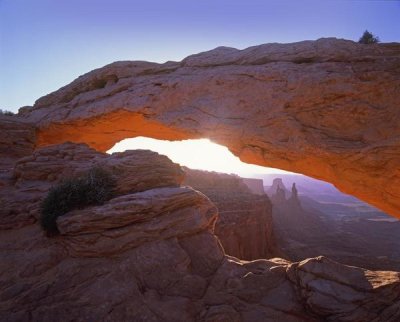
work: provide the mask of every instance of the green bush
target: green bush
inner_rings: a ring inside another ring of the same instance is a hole
[[[42,227],[50,236],[58,233],[56,221],[59,216],[61,216],[74,209],[80,209],[92,205],[99,205],[110,199],[113,195],[114,190],[116,183],[111,173],[100,167],[94,167],[82,176],[63,181],[56,186],[52,187],[42,204],[41,211],[40,223]]]
[[[361,38],[360,38],[358,42],[364,44],[369,44],[378,43],[380,41],[378,37],[376,36],[375,36],[367,30],[363,33],[363,34]]]

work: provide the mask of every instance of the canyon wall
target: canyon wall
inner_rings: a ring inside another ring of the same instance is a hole
[[[215,233],[220,240],[225,250],[226,254],[245,260],[250,260],[273,257],[280,253],[276,247],[273,234],[272,213],[272,205],[267,195],[255,194],[251,191],[242,178],[235,175],[204,171],[185,168],[186,175],[183,184],[190,186],[206,195],[217,206],[219,215],[215,228]],[[253,180],[252,183],[257,188]]]
[[[243,183],[249,188],[252,193],[259,195],[265,195],[265,193],[262,179],[252,178],[242,178]]]
[[[0,156],[1,154],[0,163],[0,167],[3,168],[12,167],[16,159],[31,154],[36,146],[36,130],[33,124],[27,122],[23,122],[20,117],[0,115]]]
[[[1,167],[0,212],[0,321],[177,321],[282,321],[293,322],[316,321],[398,321],[400,301],[400,274],[396,272],[376,272],[343,265],[322,257],[312,258],[295,264],[281,259],[242,261],[226,255],[214,233],[214,226],[218,216],[217,208],[205,195],[188,187],[181,186],[184,171],[166,157],[150,151],[140,150],[107,155],[96,151],[83,144],[66,143],[35,150],[22,157],[14,154],[26,140],[16,140],[17,144],[9,146],[10,163]],[[59,235],[47,237],[38,223],[41,202],[51,187],[63,180],[78,175],[94,166],[101,166],[112,173],[116,181],[116,193],[113,198],[103,204],[72,210],[57,219]]]
[[[297,180],[298,185],[298,194],[293,195],[284,185],[281,178],[274,178],[272,186],[266,189],[273,204],[272,213],[275,242],[286,258],[292,261],[300,261],[306,258],[322,255],[344,264],[361,267],[373,270],[400,270],[400,242],[398,238],[400,231],[400,222],[353,198],[333,190],[329,186],[325,188],[317,183],[307,183],[290,175],[283,178],[289,188],[292,180]]]
[[[178,140],[194,138],[208,138],[227,147],[244,162],[273,167],[300,173],[332,183],[343,192],[353,195],[395,216],[400,217],[400,110],[397,105],[400,100],[400,45],[396,43],[364,45],[345,40],[330,38],[287,44],[266,44],[241,50],[225,47],[190,56],[181,61],[162,64],[139,61],[126,61],[116,62],[83,75],[68,85],[37,100],[33,108],[24,108],[19,116],[37,127],[37,147],[68,141],[83,142],[101,151],[106,151],[123,138],[142,136],[168,140]]]

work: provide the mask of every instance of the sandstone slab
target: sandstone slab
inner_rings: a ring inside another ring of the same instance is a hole
[[[188,187],[180,187],[181,173],[174,164],[165,157],[163,162],[158,154],[146,150],[117,155],[123,162],[79,144],[66,143],[37,150],[31,159],[24,158],[17,161],[13,180],[7,181],[6,189],[1,189],[1,196],[8,207],[37,207],[52,185],[63,179],[62,174],[69,176],[90,165],[100,163],[111,170],[114,164],[119,169],[143,169],[143,178],[148,178],[145,189],[139,182],[136,190],[132,180],[125,181],[131,188],[120,190],[120,194],[101,205],[71,211],[58,219],[60,235],[50,238],[40,229],[35,214],[14,208],[15,214],[0,212],[2,222],[0,238],[0,321],[196,321],[285,321],[289,322],[332,321],[385,321],[394,322],[400,320],[400,277],[398,272],[380,272],[342,265],[324,258],[316,258],[297,263],[293,263],[280,259],[245,261],[226,255],[213,229],[218,215],[216,206],[203,194]],[[154,179],[160,173],[169,173],[169,187]],[[116,181],[124,179],[127,172],[115,171]],[[145,161],[160,170],[152,171],[151,167],[141,168]],[[46,162],[53,164],[52,171],[45,167]],[[23,195],[30,196],[23,200],[18,198]],[[4,191],[15,191],[7,195]]]
[[[332,183],[343,192],[351,194],[395,216],[400,217],[400,112],[398,105],[400,98],[400,47],[397,43],[365,45],[346,40],[328,38],[289,44],[267,44],[240,50],[224,47],[187,57],[184,61],[161,64],[142,62],[116,62],[88,73],[56,91],[39,99],[31,110],[24,109],[21,117],[37,126],[37,145],[41,146],[68,141],[84,142],[101,151],[105,151],[121,140],[129,137],[144,136],[168,140],[177,140],[195,138],[208,138],[227,147],[244,162],[273,167],[300,173]]]

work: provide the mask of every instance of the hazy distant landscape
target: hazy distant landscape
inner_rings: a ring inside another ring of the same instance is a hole
[[[128,322],[400,322],[400,1],[295,1],[257,0],[235,1],[164,1],[0,0],[0,322],[84,322],[99,321]]]
[[[305,258],[319,255],[325,255],[344,263],[378,270],[400,270],[400,221],[369,205],[349,195],[344,194],[339,191],[331,184],[300,175],[263,175],[265,190],[273,198],[271,188],[274,178],[281,178],[286,190],[287,198],[291,195],[290,188],[295,181],[302,208],[291,207],[287,204],[277,204],[273,202],[274,231],[279,245],[291,260],[301,260]]]

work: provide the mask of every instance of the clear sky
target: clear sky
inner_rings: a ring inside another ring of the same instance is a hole
[[[162,62],[169,60],[180,60],[188,55],[223,45],[241,48],[268,42],[290,42],[334,36],[340,38],[357,40],[366,28],[380,37],[383,42],[400,41],[400,1],[381,1],[277,0],[273,1],[261,0],[106,0],[0,0],[0,108],[16,111],[22,105],[32,105],[36,99],[70,82],[77,77],[93,69],[118,60],[144,60]]]
[[[324,37],[333,37],[357,40],[366,28],[378,36],[384,42],[400,41],[400,1],[304,0],[241,0],[95,0],[0,0],[0,109],[15,111],[21,106],[32,105],[36,99],[65,85],[82,74],[117,60],[145,60],[159,62],[182,59],[188,55],[220,46],[242,48],[263,43],[274,42],[284,43]]]

